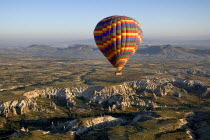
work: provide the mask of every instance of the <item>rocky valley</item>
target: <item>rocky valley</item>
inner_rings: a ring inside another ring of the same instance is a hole
[[[123,70],[123,76],[118,76],[114,75],[115,69],[106,61],[97,56],[97,52],[94,47],[79,45],[60,49],[47,46],[31,46],[23,50],[8,50],[2,49],[0,59],[0,139],[10,139],[14,140],[23,139],[55,139],[59,137],[61,139],[88,140],[105,139],[128,139],[132,140],[143,139],[150,140],[155,139],[166,140],[170,137],[172,139],[209,139],[210,113],[210,63],[207,55],[200,57],[195,52],[199,53],[199,51],[177,48],[168,45],[156,47],[148,46],[142,47],[142,51],[137,53],[142,57],[136,56],[127,64]],[[89,56],[83,56],[87,59],[74,57],[82,55],[79,51],[84,52],[93,51],[94,58],[89,60]],[[79,53],[69,57],[67,56],[75,51]],[[184,52],[188,50],[188,56],[182,57]],[[146,54],[143,58],[141,53]],[[46,56],[42,54],[49,52]],[[57,55],[52,56],[56,51]],[[159,50],[149,50],[154,48]],[[177,57],[170,57],[173,55]]]

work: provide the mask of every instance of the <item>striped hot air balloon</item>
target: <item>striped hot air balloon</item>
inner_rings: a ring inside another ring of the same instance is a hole
[[[118,72],[122,69],[129,59],[136,51],[138,47],[138,46],[142,41],[142,34],[141,25],[135,20],[129,17],[115,15],[117,16],[112,16],[102,19],[96,26],[94,31],[94,35],[95,41],[97,45],[100,50],[113,66],[117,68]]]

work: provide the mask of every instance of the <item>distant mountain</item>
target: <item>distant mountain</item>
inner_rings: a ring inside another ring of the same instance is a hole
[[[206,56],[210,55],[210,49],[203,49],[205,50],[197,49],[192,49],[190,52],[197,55],[208,55]]]
[[[70,46],[66,48],[58,48],[57,52],[56,50],[56,55],[69,57],[80,58],[93,58],[100,57],[101,53],[96,47],[90,45],[86,45],[76,44],[71,46]]]
[[[53,47],[45,45],[32,45],[28,47],[24,48],[14,49],[5,49],[2,51],[7,52],[11,52],[28,54],[44,56],[60,57],[77,58],[84,58],[93,59],[104,58],[104,57],[100,51],[96,46],[92,45],[75,44],[65,48],[61,48]],[[199,49],[187,48],[177,47],[170,45],[141,45],[138,49],[136,53],[133,57],[137,58],[140,57],[145,57],[166,58],[192,58],[201,59],[210,58],[210,49]]]
[[[53,47],[45,45],[32,45],[30,46],[29,46],[25,49],[30,50],[51,50]]]
[[[22,48],[22,50],[30,53],[30,52],[35,53],[42,53],[46,52],[50,53],[48,52],[53,52],[57,51],[57,48],[45,45],[31,45],[31,46],[24,48]]]
[[[100,52],[95,46],[87,45],[78,44],[74,44],[74,45],[69,46],[66,48],[59,48],[43,45],[32,45],[26,48],[21,48],[21,51],[26,53],[39,55],[50,56],[63,57],[80,58],[95,58],[99,56],[100,58]]]
[[[168,40],[154,39],[143,39],[143,44],[148,45],[158,45],[171,44],[173,46],[180,46],[186,48],[190,48],[205,49],[210,49],[210,39],[202,40],[170,40],[166,39]]]
[[[199,58],[204,57],[204,51],[205,53],[209,51],[210,51],[210,50],[205,50],[193,49],[178,47],[174,47],[170,45],[163,45],[157,46],[158,45],[154,46],[149,46],[144,48],[140,48],[137,50],[137,54],[141,56],[145,56],[158,57],[175,58]],[[209,55],[210,57],[210,54],[206,54]]]

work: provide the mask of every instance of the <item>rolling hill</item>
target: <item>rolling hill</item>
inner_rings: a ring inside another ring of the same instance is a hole
[[[67,48],[62,48],[54,47],[43,45],[32,45],[28,47],[24,48],[14,49],[7,49],[1,52],[9,51],[12,52],[28,54],[34,55],[47,56],[59,57],[80,58],[86,58],[93,59],[104,58],[104,57],[101,53],[96,46],[90,45],[75,44],[75,45],[68,46]],[[147,45],[143,45],[138,48],[138,49],[136,53],[133,57],[137,58],[141,57],[145,57],[166,58],[180,58],[189,59],[187,58],[196,59],[203,59],[210,58],[210,49],[199,49],[189,48],[177,47],[170,45],[150,45],[152,46]]]

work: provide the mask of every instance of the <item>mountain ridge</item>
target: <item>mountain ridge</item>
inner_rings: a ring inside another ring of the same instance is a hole
[[[45,56],[65,57],[76,58],[87,58],[89,59],[102,58],[104,57],[96,46],[92,45],[80,44],[75,44],[69,46],[65,48],[54,47],[46,45],[31,45],[25,48],[20,48],[12,50],[13,49],[1,49],[1,50],[13,52],[13,51],[17,52],[22,53]],[[168,58],[193,58],[200,59],[210,58],[210,49],[202,49],[188,48],[173,46],[169,44],[165,45],[143,45],[139,46],[133,58],[146,57]]]

